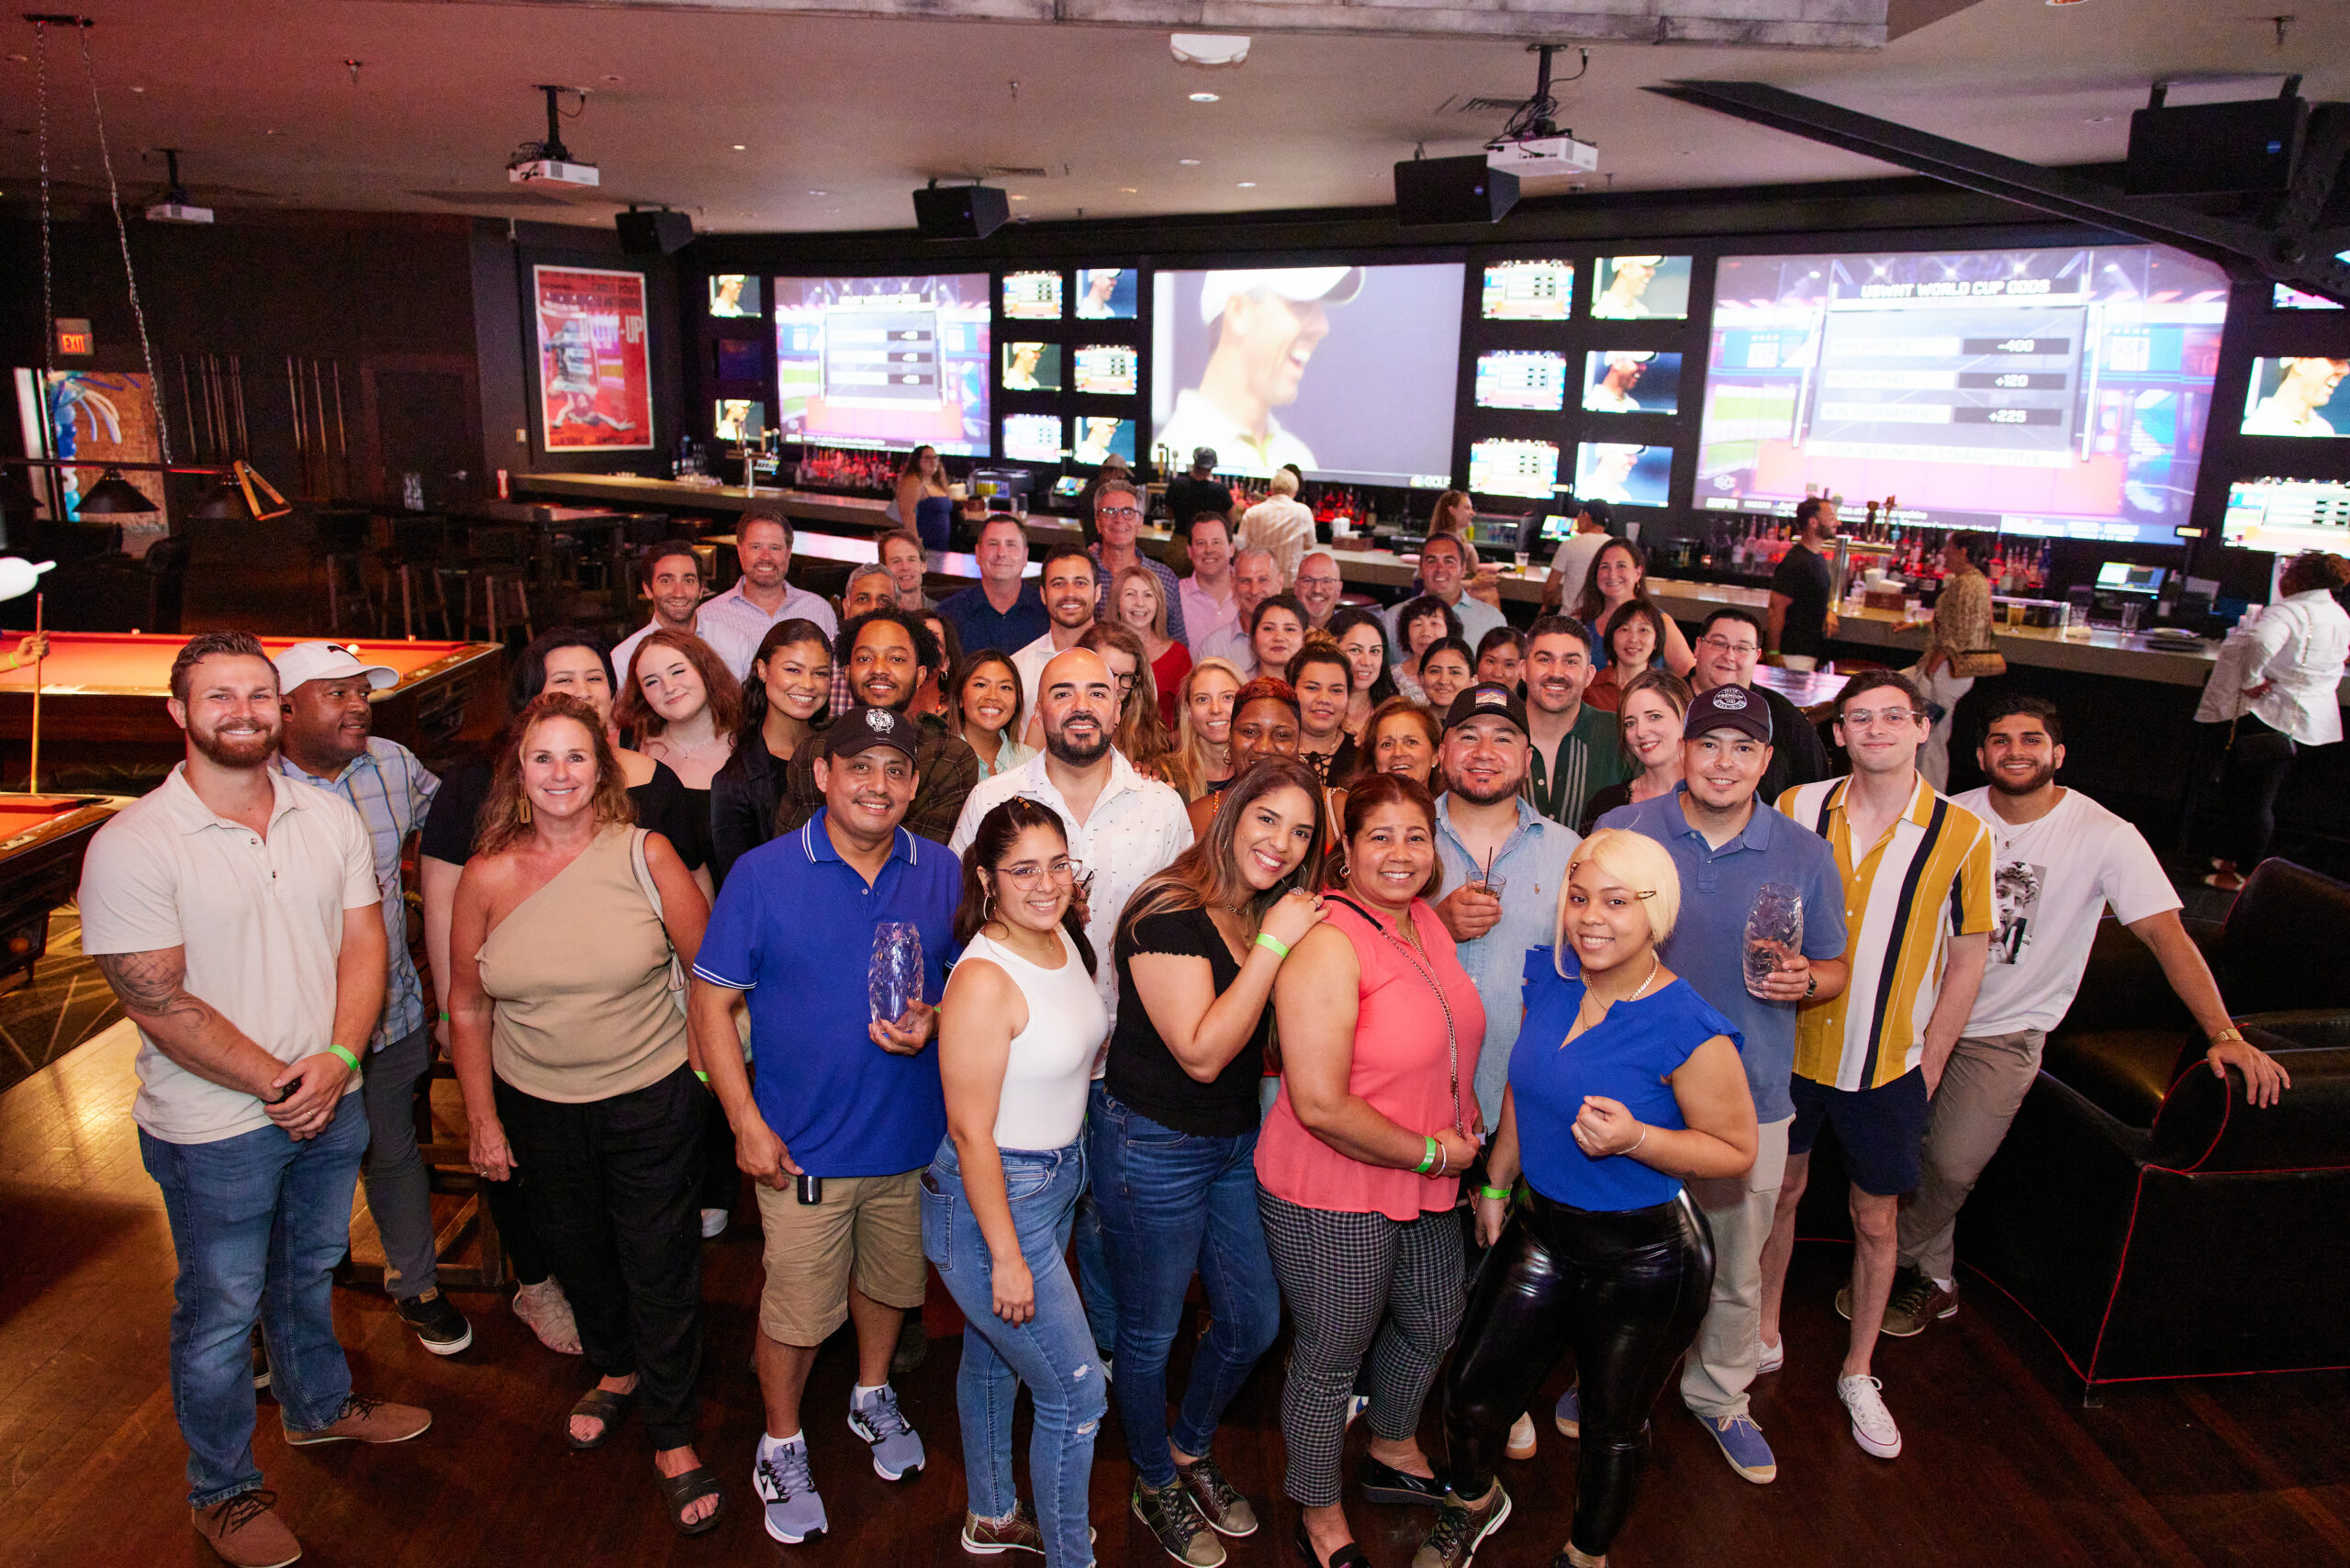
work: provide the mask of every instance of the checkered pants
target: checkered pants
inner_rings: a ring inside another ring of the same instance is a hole
[[[1374,1435],[1391,1440],[1408,1439],[1417,1430],[1424,1403],[1463,1314],[1463,1245],[1459,1218],[1449,1211],[1402,1223],[1379,1214],[1316,1210],[1288,1203],[1259,1188],[1259,1207],[1267,1242],[1294,1329],[1281,1415],[1287,1458],[1285,1495],[1303,1506],[1325,1506],[1340,1501],[1341,1457],[1349,1396],[1367,1354],[1371,1358],[1371,1394],[1366,1416]]]

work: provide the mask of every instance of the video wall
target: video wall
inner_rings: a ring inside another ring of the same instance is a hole
[[[1091,471],[1112,457],[1180,470],[1205,445],[1223,473],[1260,477],[1292,464],[1312,482],[1428,491],[1465,487],[1483,511],[1558,513],[1570,497],[1605,498],[1643,528],[1742,514],[1785,517],[1809,490],[1898,500],[1903,522],[2117,544],[2172,544],[2192,520],[2209,446],[2223,447],[2201,525],[2216,533],[2225,481],[2250,472],[2334,484],[2350,471],[2350,405],[2333,402],[2350,370],[2350,320],[2261,289],[2242,312],[2269,325],[2223,357],[2230,283],[2213,264],[2155,245],[2042,244],[1937,250],[1636,252],[1618,247],[1505,245],[1296,257],[1299,265],[1155,267],[1147,255],[872,276],[746,272],[709,274],[701,364],[713,437],[899,449],[926,442],[953,456]],[[2243,452],[2300,451],[2311,461],[2244,457]]]

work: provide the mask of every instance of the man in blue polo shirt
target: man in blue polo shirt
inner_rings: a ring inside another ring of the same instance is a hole
[[[1775,1479],[1775,1459],[1749,1411],[1748,1389],[1758,1372],[1776,1370],[1780,1351],[1761,1343],[1762,1251],[1770,1231],[1785,1164],[1794,1110],[1790,1089],[1799,1003],[1837,996],[1847,982],[1842,883],[1828,843],[1755,799],[1774,754],[1771,711],[1747,687],[1723,683],[1697,695],[1684,719],[1684,785],[1673,793],[1610,811],[1596,825],[1637,831],[1660,842],[1673,857],[1683,890],[1680,921],[1662,954],[1664,963],[1740,1028],[1744,1065],[1760,1122],[1758,1159],[1745,1178],[1690,1182],[1691,1195],[1708,1218],[1717,1257],[1711,1304],[1680,1379],[1684,1402],[1710,1429],[1735,1472],[1758,1484]],[[1765,884],[1791,890],[1802,899],[1802,934],[1797,951],[1774,955],[1775,969],[1751,989],[1746,971],[1748,918]]]
[[[829,1526],[810,1470],[800,1403],[819,1347],[846,1318],[855,1320],[860,1368],[847,1418],[872,1448],[876,1473],[891,1481],[923,1464],[923,1450],[887,1381],[904,1312],[921,1308],[927,1281],[921,1242],[920,1181],[946,1128],[936,1054],[929,1050],[960,887],[960,868],[950,852],[901,828],[917,786],[915,723],[890,708],[858,707],[834,721],[813,769],[825,803],[805,824],[738,859],[713,910],[696,963],[692,1024],[699,1055],[736,1136],[738,1165],[757,1180],[767,1268],[755,1354],[767,1418],[753,1473],[771,1538],[793,1544]],[[923,973],[921,997],[896,1021],[872,1021],[866,977],[882,923],[906,923],[920,935]],[[755,1086],[744,1072],[730,1009],[747,996]]]

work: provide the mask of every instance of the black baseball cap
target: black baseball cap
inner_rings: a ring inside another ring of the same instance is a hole
[[[1524,734],[1531,734],[1524,702],[1513,689],[1499,683],[1484,682],[1472,686],[1457,695],[1444,718],[1443,730],[1448,734],[1452,729],[1482,716],[1497,715],[1505,718]]]
[[[917,757],[919,734],[916,724],[897,711],[885,707],[858,705],[835,719],[825,732],[825,755],[829,757],[845,756],[877,746],[891,746],[912,760]]]
[[[1684,736],[1695,737],[1716,729],[1727,728],[1740,731],[1767,745],[1774,744],[1770,709],[1761,692],[1728,683],[1707,689],[1694,700],[1684,717]]]

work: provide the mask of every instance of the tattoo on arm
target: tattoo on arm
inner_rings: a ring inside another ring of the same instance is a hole
[[[173,948],[144,952],[95,955],[93,959],[128,1012],[160,1020],[170,1020],[192,1027],[200,1026],[212,1016],[212,1008],[185,990],[186,969],[185,949]]]

